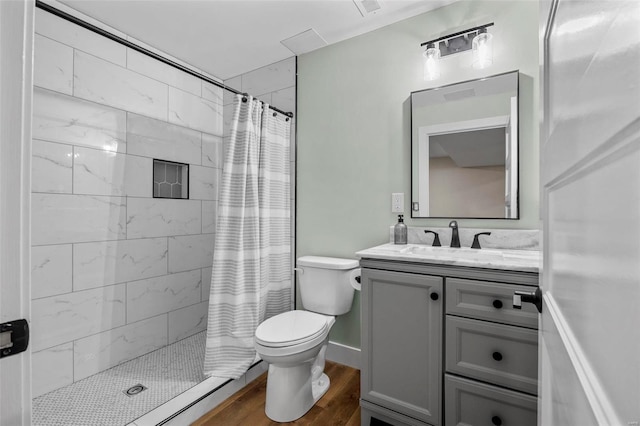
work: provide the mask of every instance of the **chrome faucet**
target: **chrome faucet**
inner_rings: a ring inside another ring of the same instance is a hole
[[[449,227],[452,228],[452,236],[450,246],[452,248],[461,248],[460,243],[458,231],[458,226],[457,221],[454,220],[449,223]]]

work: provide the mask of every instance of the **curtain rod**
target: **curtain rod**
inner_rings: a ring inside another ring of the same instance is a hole
[[[122,38],[59,9],[56,8],[40,0],[36,0],[36,7],[41,9],[84,28],[100,35],[143,54],[153,58],[165,64],[180,70],[184,72],[232,93],[247,96],[249,95],[225,85],[191,69],[157,54],[130,41]],[[283,111],[269,104],[269,108],[288,117],[293,117],[293,113]]]

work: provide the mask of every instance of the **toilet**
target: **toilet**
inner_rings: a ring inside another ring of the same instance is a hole
[[[360,273],[358,260],[312,256],[304,256],[297,259],[299,289],[304,310],[296,310],[283,313],[268,319],[258,326],[255,333],[254,344],[257,352],[262,359],[269,364],[267,383],[265,413],[271,419],[278,422],[289,422],[302,417],[328,390],[330,382],[328,376],[324,374],[325,356],[329,332],[335,321],[335,316],[344,314],[350,311],[356,285],[353,280]]]

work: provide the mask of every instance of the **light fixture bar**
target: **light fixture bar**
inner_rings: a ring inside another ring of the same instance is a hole
[[[459,36],[467,34],[471,32],[486,28],[494,25],[494,23],[492,22],[487,24],[475,27],[462,31],[451,34],[432,40],[421,43],[420,47],[421,46],[424,46],[428,44],[434,43],[450,39]]]

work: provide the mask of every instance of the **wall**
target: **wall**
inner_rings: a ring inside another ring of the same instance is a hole
[[[458,220],[460,227],[491,228],[538,228],[538,27],[538,2],[488,1],[462,1],[298,57],[298,153],[297,256],[313,254],[354,258],[356,251],[386,242],[389,238],[389,226],[395,222],[395,214],[390,212],[390,193],[405,192],[405,212],[409,213],[410,193],[410,92],[515,70],[520,70],[520,184],[521,220]],[[486,70],[476,70],[471,67],[472,54],[468,52],[442,59],[442,78],[431,83],[422,80],[422,42],[489,22],[496,23],[489,31],[494,35],[494,64]],[[338,320],[331,333],[331,340],[356,347],[360,347],[359,296],[351,312]],[[447,226],[447,219],[406,219],[410,226]]]
[[[239,91],[250,94],[267,103],[276,107],[282,111],[295,113],[292,120],[291,135],[290,167],[291,179],[291,248],[295,247],[295,204],[295,174],[296,168],[295,158],[296,136],[296,58],[292,57],[273,64],[260,68],[224,81],[224,84]],[[231,92],[225,90],[224,95],[224,139],[226,147],[229,135],[231,122],[233,118],[233,104],[235,95]],[[292,249],[291,270],[293,275],[293,270],[295,258],[295,250]]]
[[[29,225],[30,207],[31,120],[32,98],[33,36],[33,2],[0,2],[0,205],[0,323],[12,322],[21,318],[31,322],[30,293],[30,229]],[[30,347],[23,352],[4,357],[0,362],[0,425],[31,425],[31,379]]]
[[[36,13],[32,190],[32,305],[33,397],[42,394],[184,338],[205,329],[216,218],[217,185],[220,174],[222,143],[222,90],[38,9]],[[190,200],[152,199],[152,157],[190,164]]]
[[[505,214],[505,166],[467,167],[458,167],[450,157],[441,157],[429,159],[429,181],[432,188],[429,192],[429,198],[430,214],[436,217],[450,216],[452,212],[456,212],[458,216],[477,217],[498,217]]]

